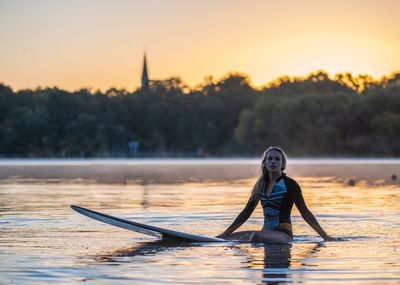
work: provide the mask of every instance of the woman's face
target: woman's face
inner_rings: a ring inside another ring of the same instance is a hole
[[[282,170],[282,156],[280,152],[276,151],[271,151],[267,153],[266,160],[266,166],[268,171],[271,172],[281,172]]]

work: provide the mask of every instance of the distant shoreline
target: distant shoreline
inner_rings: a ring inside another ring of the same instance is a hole
[[[66,165],[77,164],[81,165],[90,164],[119,164],[123,163],[130,164],[157,164],[161,163],[176,164],[228,164],[232,163],[245,164],[260,164],[260,158],[252,157],[245,158],[237,157],[232,157],[226,158],[222,157],[208,158],[193,158],[187,157],[189,158],[0,158],[0,166],[5,165]],[[289,164],[383,164],[400,164],[400,158],[368,158],[364,157],[356,158],[347,158],[343,157],[339,158],[329,157],[322,157],[318,158],[289,158],[288,160]]]
[[[0,183],[34,183],[38,182],[49,183],[120,183],[125,185],[129,183],[151,184],[158,183],[177,183],[215,181],[235,181],[243,179],[252,179],[258,177],[260,172],[260,158],[249,158],[245,159],[237,158],[211,159],[205,159],[0,159]],[[357,181],[364,181],[370,184],[382,184],[399,185],[400,175],[400,159],[384,159],[380,158],[374,159],[369,158],[365,159],[305,159],[293,158],[288,160],[288,166],[285,171],[289,176],[298,177],[332,177],[343,182],[351,180]]]

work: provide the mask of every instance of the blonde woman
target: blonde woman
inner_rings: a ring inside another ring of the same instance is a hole
[[[303,198],[301,190],[296,181],[288,177],[283,171],[286,167],[287,158],[285,153],[280,147],[270,147],[264,152],[261,166],[262,174],[254,186],[251,196],[247,204],[243,210],[229,227],[221,234],[216,237],[245,241],[258,242],[289,242],[293,241],[293,235],[291,221],[291,211],[294,203],[305,221],[325,240],[336,240],[325,232],[319,224],[314,216],[307,207]],[[261,201],[264,214],[264,225],[261,231],[244,231],[234,233],[250,216],[256,207],[259,201]]]

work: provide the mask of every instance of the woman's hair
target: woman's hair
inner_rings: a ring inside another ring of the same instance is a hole
[[[264,152],[262,156],[261,171],[261,175],[265,182],[266,181],[269,179],[268,172],[266,165],[266,161],[268,153],[272,151],[275,151],[280,153],[282,157],[282,166],[281,171],[285,170],[286,167],[287,157],[286,153],[284,152],[282,148],[275,146],[271,146],[265,151]]]
[[[258,201],[259,198],[264,184],[268,183],[269,178],[269,174],[266,165],[266,161],[268,153],[272,151],[276,151],[280,153],[282,157],[282,166],[281,171],[285,170],[287,161],[287,156],[285,152],[284,152],[282,148],[276,146],[272,146],[263,152],[261,166],[261,175],[253,189],[250,199],[253,202]]]

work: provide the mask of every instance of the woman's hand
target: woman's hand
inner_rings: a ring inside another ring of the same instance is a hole
[[[326,241],[339,241],[339,239],[337,238],[332,237],[328,235],[326,235],[326,236],[322,238]]]
[[[216,236],[216,238],[222,238],[223,239],[228,237],[228,236],[225,232],[221,234]]]

